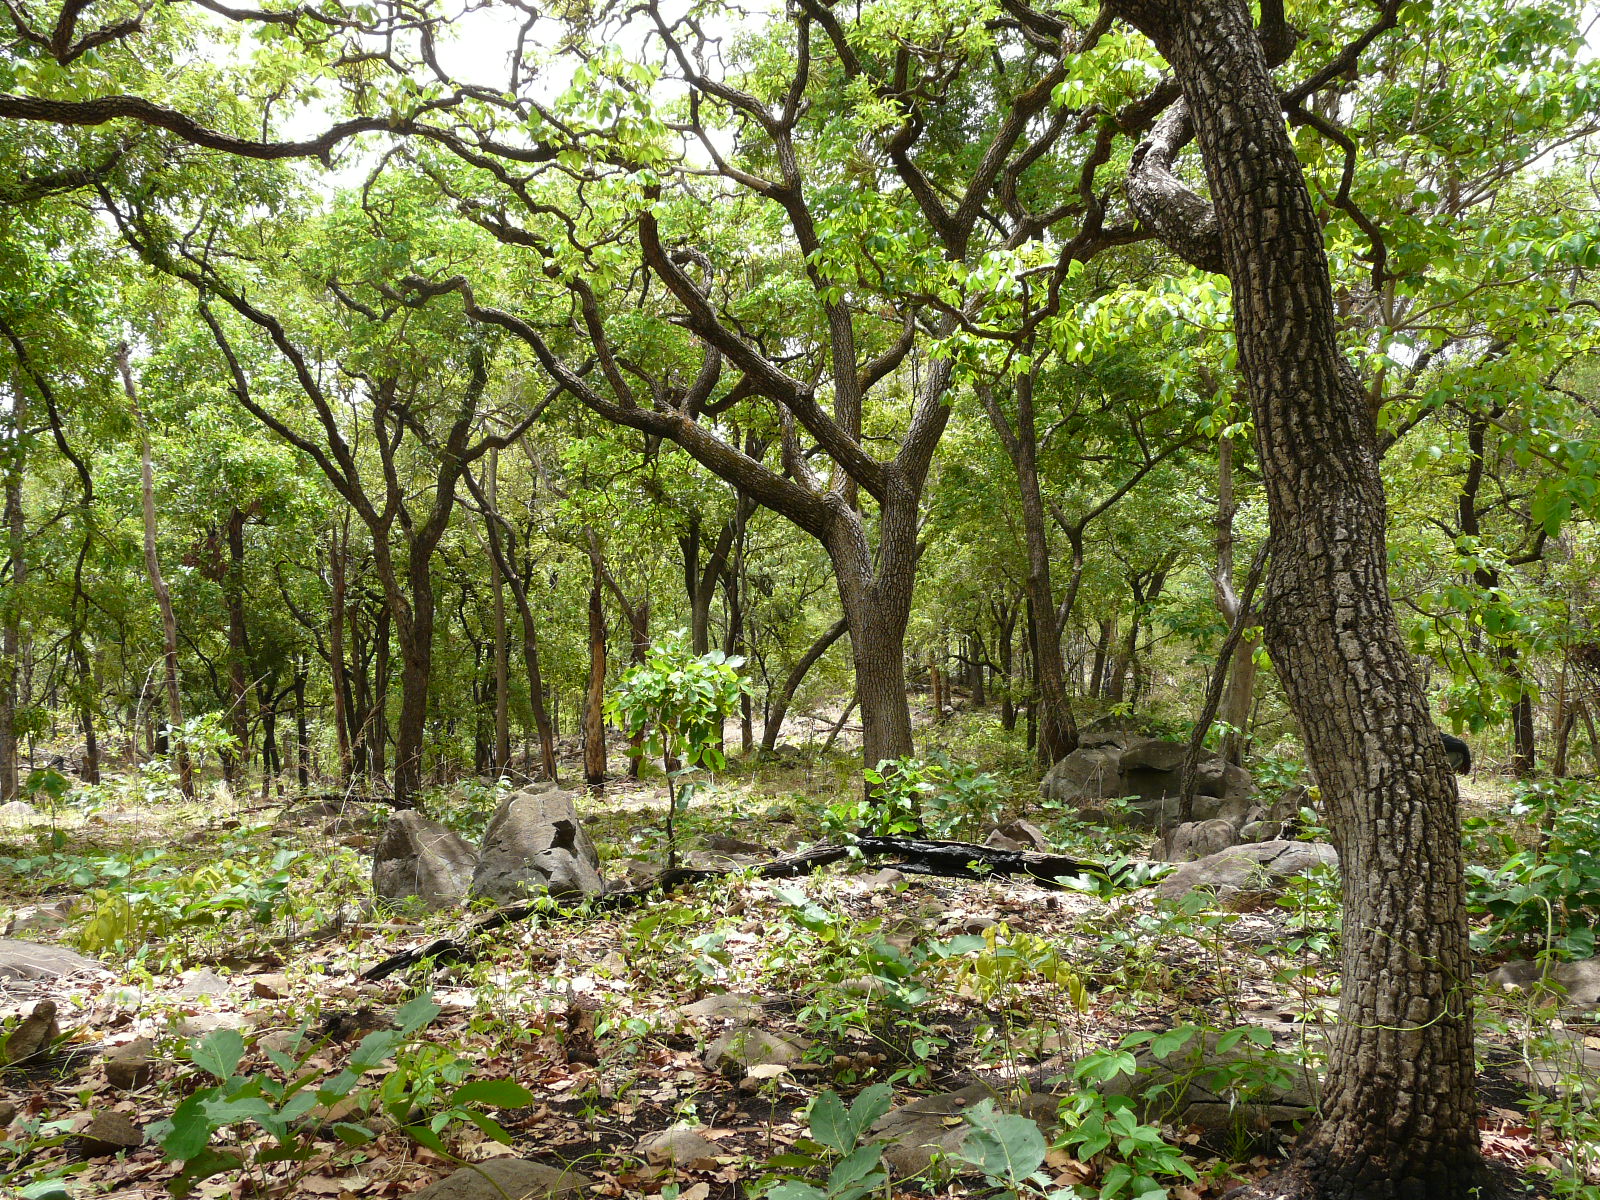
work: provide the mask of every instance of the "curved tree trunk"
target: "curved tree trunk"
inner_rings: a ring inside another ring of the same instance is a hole
[[[1284,1172],[1246,1191],[1252,1196],[1461,1198],[1486,1183],[1476,1123],[1469,955],[1456,788],[1390,601],[1386,576],[1385,513],[1374,422],[1363,390],[1338,348],[1329,275],[1319,225],[1284,120],[1282,105],[1245,0],[1113,0],[1113,9],[1151,37],[1171,64],[1194,121],[1216,210],[1222,264],[1232,280],[1239,361],[1254,415],[1271,517],[1272,571],[1263,612],[1267,642],[1321,786],[1340,859],[1344,908],[1341,1016],[1331,1045],[1323,1121],[1298,1147]],[[1183,142],[1180,112],[1165,117],[1135,160],[1145,185],[1196,200],[1159,167]],[[1198,246],[1162,233],[1193,261]]]
[[[816,639],[786,677],[770,703],[761,741],[761,751],[770,753],[776,750],[777,740],[790,703],[801,682],[820,658],[847,630],[847,622],[841,618]]]

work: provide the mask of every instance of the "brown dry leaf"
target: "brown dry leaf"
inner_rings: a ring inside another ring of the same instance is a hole
[[[679,1200],[707,1200],[710,1193],[710,1185],[702,1181],[679,1193]]]
[[[311,1175],[302,1178],[297,1185],[298,1190],[317,1195],[327,1195],[336,1196],[348,1189],[351,1181],[322,1175]]]

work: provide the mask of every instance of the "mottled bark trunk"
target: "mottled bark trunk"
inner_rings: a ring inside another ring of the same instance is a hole
[[[910,488],[898,487],[885,496],[879,519],[879,544],[875,556],[869,544],[864,519],[837,496],[826,546],[833,564],[842,607],[849,629],[863,729],[863,763],[871,768],[883,761],[911,756],[913,744],[905,675],[904,644],[916,569],[916,515],[919,497]]]
[[[396,733],[396,749],[393,781],[394,803],[397,808],[415,807],[423,779],[427,710],[435,627],[435,599],[428,562],[431,555],[422,555],[414,547],[408,571],[409,619],[396,621],[401,663],[401,701]]]
[[[1340,1019],[1331,1042],[1322,1123],[1301,1142],[1283,1173],[1248,1190],[1254,1196],[1461,1198],[1486,1182],[1477,1133],[1471,1010],[1472,992],[1456,789],[1390,601],[1386,576],[1385,501],[1378,470],[1375,427],[1364,390],[1339,351],[1321,230],[1285,124],[1280,100],[1245,0],[1113,0],[1113,8],[1150,36],[1173,67],[1198,133],[1234,299],[1236,342],[1255,421],[1271,519],[1272,572],[1263,612],[1267,643],[1318,778],[1340,860],[1344,906]]]

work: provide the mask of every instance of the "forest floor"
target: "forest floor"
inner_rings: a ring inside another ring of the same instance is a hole
[[[1051,1185],[1099,1195],[1216,1196],[1277,1163],[1295,1126],[1243,1105],[1315,1064],[1337,994],[1337,884],[1331,873],[1305,879],[1274,905],[1242,914],[1154,903],[1149,892],[1088,880],[1079,891],[1020,881],[938,879],[852,862],[787,882],[732,876],[625,911],[550,910],[482,938],[473,959],[365,984],[357,976],[393,952],[463,928],[465,914],[393,916],[371,910],[370,854],[388,809],[355,803],[155,802],[130,780],[86,805],[67,800],[50,828],[0,829],[0,915],[9,936],[74,946],[105,964],[104,973],[58,980],[0,978],[0,1019],[12,1029],[44,998],[56,1003],[59,1032],[38,1055],[0,1074],[0,1103],[17,1109],[0,1151],[0,1196],[155,1198],[209,1144],[227,1169],[188,1184],[195,1196],[403,1196],[467,1163],[505,1154],[578,1172],[590,1196],[720,1200],[757,1195],[778,1178],[808,1178],[828,1200],[860,1196],[805,1165],[831,1159],[811,1102],[825,1090],[873,1104],[887,1083],[897,1105],[985,1083],[1006,1106],[1037,1114],[1018,1095],[1051,1095],[1068,1120],[1041,1167]],[[1483,1005],[1483,1132],[1489,1154],[1513,1169],[1583,1181],[1589,1097],[1552,1067],[1527,1086],[1528,1062],[1571,1042],[1597,1050],[1596,1030],[1494,1000]],[[802,753],[731,771],[698,794],[680,832],[688,848],[721,834],[778,851],[820,838],[819,816],[849,790],[850,760]],[[1197,1052],[1229,1063],[1225,1092],[1243,1116],[1223,1123],[1188,1120],[1189,1110],[1119,1101],[1113,1080],[1175,1028]],[[1139,834],[1088,826],[1042,806],[1019,770],[1016,784],[992,779],[975,810],[954,815],[951,834],[979,839],[999,819],[1033,819],[1062,852],[1105,860],[1149,849]],[[582,808],[610,879],[660,853],[664,791],[658,778],[611,783]],[[894,1181],[891,1192],[992,1194],[995,1180],[951,1159]],[[430,796],[430,813],[473,837],[494,805],[494,789],[468,781]],[[760,1029],[790,1048],[755,1062],[714,1061],[713,1044],[731,1029]],[[1501,813],[1507,790],[1488,777],[1465,785],[1469,811]],[[650,1142],[668,1129],[689,1129],[705,1141]],[[932,1119],[935,1126],[964,1128],[958,1107]],[[117,1051],[137,1069],[107,1067]]]

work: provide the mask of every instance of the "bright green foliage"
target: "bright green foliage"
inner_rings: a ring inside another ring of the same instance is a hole
[[[1588,780],[1552,780],[1533,783],[1520,791],[1515,812],[1534,817],[1544,834],[1539,845],[1524,849],[1508,831],[1490,839],[1490,845],[1509,855],[1498,869],[1469,864],[1468,898],[1471,911],[1488,914],[1490,925],[1473,933],[1475,947],[1484,951],[1538,953],[1562,959],[1582,959],[1594,955],[1600,914],[1600,789]],[[1488,833],[1486,819],[1476,818],[1468,823],[1469,833]]]
[[[698,656],[691,653],[684,630],[658,639],[646,654],[645,661],[629,669],[606,700],[606,715],[631,736],[642,735],[641,752],[660,756],[667,775],[669,794],[668,832],[669,866],[676,866],[675,817],[681,803],[687,804],[693,790],[678,783],[682,776],[699,768],[722,769],[726,761],[722,745],[723,722],[734,713],[748,686],[737,670],[745,661],[717,650]]]
[[[978,1168],[993,1186],[1012,1196],[1019,1196],[1031,1187],[1047,1188],[1050,1182],[1049,1176],[1041,1171],[1047,1151],[1047,1145],[1035,1121],[1025,1116],[997,1111],[993,1100],[983,1100],[962,1115],[971,1129],[957,1156]]]
[[[881,1163],[883,1148],[880,1144],[862,1144],[861,1140],[871,1125],[889,1110],[894,1094],[887,1084],[876,1084],[864,1090],[847,1109],[837,1093],[827,1089],[813,1101],[810,1113],[811,1142],[798,1142],[796,1152],[776,1157],[769,1164],[776,1168],[829,1169],[826,1184],[822,1188],[793,1179],[784,1180],[766,1191],[767,1200],[857,1200],[886,1186],[888,1180]]]
[[[305,1162],[321,1151],[314,1130],[328,1119],[329,1109],[351,1098],[351,1115],[385,1114],[421,1144],[440,1153],[449,1153],[439,1134],[451,1122],[468,1121],[499,1142],[510,1143],[510,1134],[475,1106],[515,1107],[529,1103],[533,1095],[520,1085],[500,1079],[462,1083],[471,1063],[418,1038],[441,1009],[427,996],[419,996],[396,1012],[396,1027],[370,1033],[356,1046],[338,1072],[321,1066],[325,1042],[265,1052],[275,1070],[240,1071],[248,1046],[238,1030],[219,1029],[188,1049],[189,1061],[219,1082],[189,1094],[168,1119],[152,1127],[151,1134],[169,1158],[184,1163],[183,1171],[168,1185],[175,1196],[185,1197],[203,1180],[218,1173],[281,1162]],[[358,1121],[342,1120],[332,1130],[346,1146],[359,1146],[371,1140],[374,1133]],[[254,1126],[272,1138],[271,1143],[252,1143],[235,1134],[226,1150],[211,1145],[223,1129]],[[365,1080],[393,1057],[394,1065],[376,1086]],[[417,1118],[418,1109],[431,1114],[426,1121]]]

